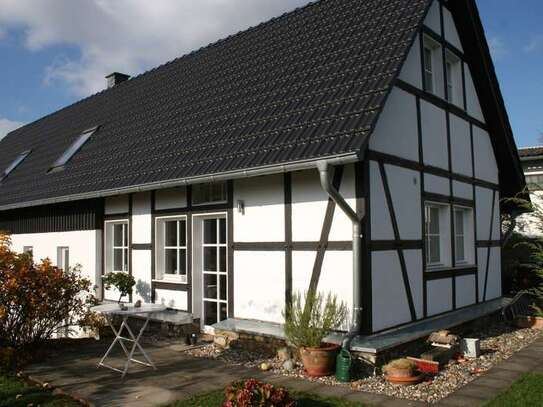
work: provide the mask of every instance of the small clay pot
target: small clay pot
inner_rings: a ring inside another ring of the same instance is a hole
[[[534,329],[543,330],[543,318],[541,317],[527,316],[517,316],[515,319],[515,323],[517,327],[522,328],[530,328]]]
[[[321,347],[315,348],[312,347],[300,348],[300,354],[307,376],[317,377],[328,376],[334,374],[336,363],[336,359],[339,348],[339,346],[334,344],[326,344]]]
[[[386,370],[386,375],[388,376],[402,378],[412,377],[414,375],[413,373],[413,369],[408,369],[392,367],[387,367]]]

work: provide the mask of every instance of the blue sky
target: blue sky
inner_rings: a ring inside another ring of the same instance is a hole
[[[0,0],[0,133],[39,118],[98,90],[105,85],[104,75],[115,70],[133,74],[146,70],[208,43],[306,3],[302,0],[202,0],[198,2],[174,0],[151,2],[140,0],[93,1],[89,0],[50,0],[36,3],[31,0]],[[539,0],[477,0],[517,143],[520,146],[543,144],[543,77],[541,73],[543,65],[543,3]],[[133,21],[145,21],[145,24],[132,24]]]

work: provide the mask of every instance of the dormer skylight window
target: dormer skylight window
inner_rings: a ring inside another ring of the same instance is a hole
[[[81,134],[79,136],[63,154],[58,158],[48,172],[54,172],[62,170],[67,163],[82,147],[90,138],[96,131],[99,127],[96,127],[86,130]]]
[[[4,181],[4,180],[15,168],[21,164],[24,160],[31,152],[31,150],[27,150],[19,154],[15,160],[8,166],[0,176],[0,183]]]

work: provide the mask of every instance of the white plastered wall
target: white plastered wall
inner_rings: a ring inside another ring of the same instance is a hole
[[[319,241],[327,207],[328,201],[328,197],[321,187],[317,169],[292,173],[292,232],[294,241]],[[348,218],[340,209],[336,207],[329,238],[330,241],[352,241],[352,223]],[[347,202],[352,208],[356,208],[356,203],[354,165],[345,166],[339,193],[345,198]]]
[[[258,177],[234,181],[234,205],[236,208],[239,201],[243,202],[244,210],[242,214],[236,209],[234,212],[234,242],[262,242],[285,241],[284,193],[283,180],[283,175],[272,175],[274,176]]]
[[[450,132],[452,163],[452,172],[472,177],[471,136],[470,127],[468,122],[453,114],[450,114]]]
[[[414,96],[398,88],[393,89],[381,114],[373,134],[370,139],[370,149],[408,159],[418,162],[418,130],[416,100]],[[417,65],[420,75],[420,57]]]
[[[448,156],[447,137],[446,116],[444,111],[438,107],[425,101],[421,101],[421,116],[422,132],[423,150],[424,164],[441,168],[448,169]]]
[[[447,8],[448,7],[443,7],[443,18],[445,38],[448,42],[461,51],[463,51],[462,45],[454,21],[453,17],[451,13]]]
[[[482,129],[476,126],[473,126],[473,138],[475,170],[475,177],[482,180],[492,182],[497,184],[499,181],[498,169],[496,160],[489,133]]]
[[[411,49],[409,52],[403,67],[400,73],[399,78],[412,85],[422,90],[422,76],[421,65],[420,42],[420,36],[417,34]]]
[[[13,248],[16,252],[22,252],[24,246],[32,246],[33,250],[34,260],[40,260],[46,258],[50,259],[55,266],[57,263],[57,251],[58,247],[69,247],[69,259],[71,268],[80,263],[82,275],[90,280],[93,286],[100,283],[101,263],[101,259],[100,255],[102,234],[101,230],[84,231],[55,232],[47,233],[15,234],[11,236]]]
[[[404,281],[402,275],[399,258],[397,251],[380,251],[372,253],[372,308],[373,330],[378,331],[405,323],[410,322],[411,318]],[[423,317],[423,293],[422,270],[422,259],[420,250],[404,250],[404,256],[409,278],[409,285],[413,299],[417,319]]]

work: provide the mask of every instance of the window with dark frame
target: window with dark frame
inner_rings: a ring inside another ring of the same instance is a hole
[[[156,275],[157,279],[185,283],[187,282],[187,221],[185,216],[180,216],[176,217],[172,217],[156,218],[157,234],[157,271]]]
[[[426,40],[424,42],[424,53],[423,57],[424,65],[424,90],[431,93],[434,93],[434,81],[433,58],[433,51],[432,47],[428,44]]]
[[[192,204],[195,205],[215,204],[222,203],[227,203],[227,189],[226,182],[216,182],[218,183],[196,184],[192,186]]]

